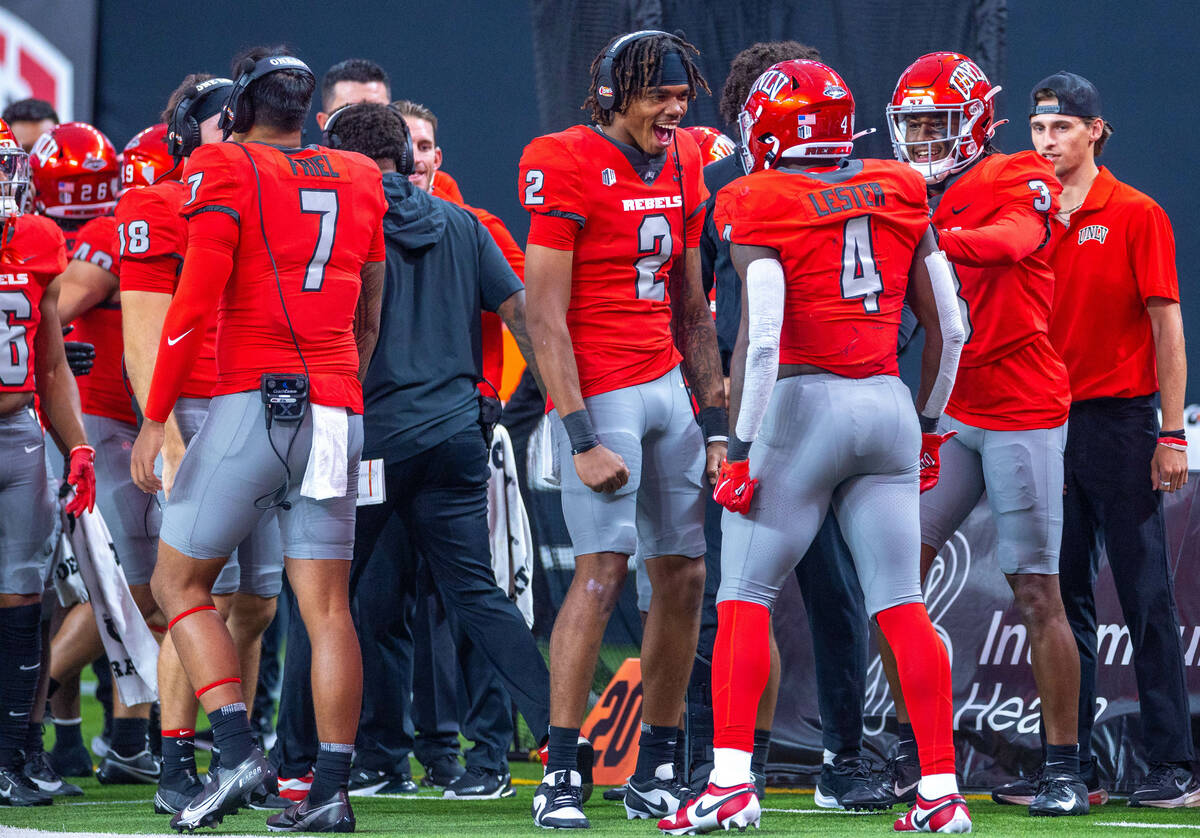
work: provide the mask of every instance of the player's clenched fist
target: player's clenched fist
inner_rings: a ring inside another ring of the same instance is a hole
[[[614,493],[628,482],[630,472],[622,457],[602,445],[597,445],[573,456],[574,464],[578,475],[583,483],[595,492]]]
[[[723,461],[713,494],[713,499],[728,510],[745,515],[748,511],[758,480],[749,478],[749,460],[732,462]]]
[[[940,467],[940,457],[939,450],[942,444],[958,433],[955,431],[951,431],[945,434],[929,433],[923,433],[921,450],[919,462],[920,470],[920,492],[923,493],[935,487],[939,479]]]
[[[66,513],[79,517],[85,510],[90,512],[94,510],[96,496],[95,473],[94,469],[95,449],[89,445],[77,445],[69,451],[69,468],[67,483],[75,489],[75,496],[65,507]]]

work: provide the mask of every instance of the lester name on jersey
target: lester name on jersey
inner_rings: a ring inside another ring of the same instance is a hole
[[[67,267],[64,236],[60,229],[48,218],[31,215],[20,215],[8,219],[0,233],[0,314],[4,319],[0,321],[0,393],[35,391],[35,341],[41,315],[40,306],[46,286]]]
[[[929,225],[925,181],[907,164],[883,160],[852,160],[842,169],[822,179],[793,171],[769,169],[736,179],[718,192],[714,212],[715,228],[731,243],[768,247],[779,251],[787,283],[779,359],[780,364],[809,364],[850,379],[899,374],[896,347],[913,252]]]
[[[988,430],[1014,430],[1057,427],[1067,420],[1071,395],[1066,367],[1051,345],[1047,332],[1055,281],[1049,256],[1065,228],[1053,217],[1058,211],[1061,188],[1050,162],[1031,151],[988,155],[949,183],[934,211],[931,222],[939,234],[939,245],[957,272],[962,317],[967,339],[960,358],[959,373],[945,413],[968,424]]]
[[[203,341],[210,311],[217,306],[217,381],[212,396],[257,390],[263,372],[308,373],[311,401],[361,414],[363,407],[354,324],[364,262],[385,259],[382,220],[386,207],[379,168],[363,155],[315,146],[289,150],[254,142],[204,144],[189,157],[184,179],[191,196],[182,209],[189,220],[189,253],[165,323],[145,414],[150,420],[165,421],[191,371]],[[191,267],[192,249],[201,246],[205,269]],[[211,216],[198,226],[197,218]],[[200,276],[212,269],[216,276]]]
[[[582,395],[587,397],[657,379],[678,365],[682,359],[671,338],[667,277],[684,248],[698,248],[707,197],[698,145],[686,131],[676,131],[674,145],[659,159],[644,156],[637,169],[622,147],[591,126],[579,126],[534,139],[525,149],[520,162],[521,202],[532,213],[528,244],[573,251],[571,297],[566,318],[572,342]]]

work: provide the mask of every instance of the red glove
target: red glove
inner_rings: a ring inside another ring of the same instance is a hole
[[[730,462],[722,459],[720,471],[713,494],[713,499],[728,510],[745,515],[748,511],[758,479],[749,480],[749,460]]]
[[[85,509],[90,512],[94,510],[96,496],[94,462],[95,449],[88,445],[80,445],[71,449],[69,456],[69,473],[66,482],[75,489],[75,496],[65,507],[66,512],[78,517]]]
[[[919,462],[920,470],[920,492],[923,493],[935,487],[938,483],[940,467],[940,461],[939,450],[942,444],[957,434],[957,431],[950,431],[946,434],[928,433],[922,433],[922,444]]]

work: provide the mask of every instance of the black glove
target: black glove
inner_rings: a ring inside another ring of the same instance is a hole
[[[76,377],[88,375],[91,371],[95,361],[95,349],[92,343],[64,341],[64,346],[68,365]],[[74,330],[74,326],[67,326],[63,328],[64,336]]]

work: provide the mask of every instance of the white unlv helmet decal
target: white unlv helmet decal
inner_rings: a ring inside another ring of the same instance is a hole
[[[0,106],[32,96],[51,102],[63,123],[73,120],[74,82],[74,64],[38,31],[10,11],[0,7]]]

